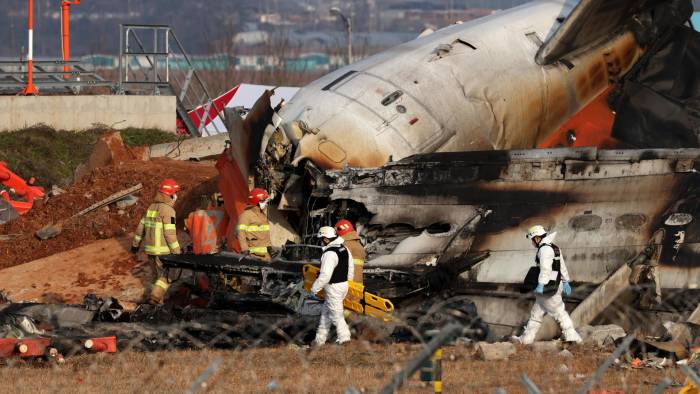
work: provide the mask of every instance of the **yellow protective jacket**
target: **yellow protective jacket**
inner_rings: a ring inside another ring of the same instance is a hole
[[[149,206],[145,215],[141,220],[136,230],[132,245],[137,248],[143,240],[144,244],[144,252],[149,255],[179,254],[181,250],[176,235],[176,214],[173,207],[174,203],[170,197],[160,192],[156,196],[154,202]]]
[[[256,206],[248,206],[240,216],[238,220],[237,229],[237,238],[242,252],[248,251],[252,254],[260,256],[264,256],[268,254],[268,247],[271,246],[270,226],[267,217],[257,204]]]
[[[363,283],[363,267],[366,257],[366,253],[359,236],[356,231],[352,231],[341,236],[345,240],[344,245],[350,252],[353,258],[354,270],[354,282]]]

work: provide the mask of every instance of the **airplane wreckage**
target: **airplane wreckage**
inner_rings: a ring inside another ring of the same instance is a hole
[[[288,240],[269,264],[239,252],[234,240],[231,250],[213,255],[172,255],[161,258],[171,273],[185,270],[209,275],[208,309],[253,313],[259,325],[270,319],[298,328],[300,319],[318,312],[304,305],[300,285],[306,264],[318,264],[319,248],[312,236],[319,227],[345,217],[355,223],[368,253],[363,276],[366,292],[390,301],[394,313],[377,321],[400,321],[424,331],[454,319],[471,328],[474,338],[508,334],[524,322],[532,300],[518,290],[536,252],[524,236],[527,227],[538,223],[555,232],[577,290],[567,299],[576,325],[610,321],[631,329],[644,320],[649,333],[660,331],[662,320],[700,324],[700,310],[696,310],[700,280],[700,76],[700,36],[687,25],[693,7],[689,1],[570,0],[533,2],[483,18],[420,35],[417,39],[335,71],[306,86],[284,106],[270,107],[271,90],[264,94],[243,120],[235,111],[224,114],[231,143],[217,161],[231,233],[247,199],[249,177],[277,195],[270,213],[272,230]],[[188,286],[187,302],[198,293],[197,286]],[[541,330],[541,336],[556,336],[555,328]],[[238,293],[229,290],[232,279],[238,282]],[[177,298],[178,286],[172,286],[171,300]]]

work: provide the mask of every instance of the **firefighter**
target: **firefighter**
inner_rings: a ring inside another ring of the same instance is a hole
[[[343,245],[344,241],[342,237],[337,236],[335,228],[326,226],[320,228],[317,237],[322,239],[324,245],[319,276],[314,282],[311,289],[311,294],[314,295],[323,289],[325,298],[319,323],[313,345],[320,346],[326,342],[331,325],[336,326],[337,343],[341,344],[350,340],[351,335],[343,313],[344,309],[343,302],[348,292],[348,281],[353,278],[352,253]]]
[[[532,308],[529,319],[521,337],[515,337],[516,341],[526,344],[530,344],[534,342],[537,333],[542,323],[542,319],[546,313],[551,315],[560,325],[565,341],[570,342],[582,342],[581,338],[575,329],[572,321],[566,310],[562,297],[562,291],[567,296],[571,294],[570,278],[560,249],[553,243],[556,233],[548,234],[542,225],[534,225],[528,231],[526,237],[531,240],[533,245],[537,250],[535,261],[539,265],[540,270],[535,291],[535,302]],[[553,294],[544,294],[544,287],[551,282],[556,284],[555,278],[560,276],[561,280]]]
[[[237,227],[237,237],[242,253],[248,252],[252,255],[268,261],[270,260],[269,247],[271,246],[270,225],[266,214],[266,210],[270,197],[265,189],[255,188],[250,193],[248,199],[248,205],[244,211],[239,217]]]
[[[337,235],[342,237],[345,241],[344,244],[350,251],[353,257],[354,273],[353,281],[362,284],[363,282],[363,266],[365,262],[366,255],[364,247],[361,242],[359,235],[355,230],[351,222],[345,219],[343,219],[338,221],[335,225]]]
[[[148,208],[145,215],[141,220],[136,230],[131,249],[132,253],[137,253],[143,239],[144,251],[148,257],[153,276],[157,278],[150,291],[150,303],[155,304],[161,303],[169,285],[169,280],[163,269],[159,256],[169,254],[181,254],[181,249],[176,234],[176,215],[174,206],[180,186],[172,179],[165,179],[161,183],[153,203]]]
[[[228,217],[223,207],[223,198],[221,193],[214,193],[210,198],[208,204],[207,209],[199,209],[190,213],[185,221],[185,226],[189,232],[192,244],[192,252],[195,254],[214,254],[222,249],[225,241],[226,228],[228,227]]]

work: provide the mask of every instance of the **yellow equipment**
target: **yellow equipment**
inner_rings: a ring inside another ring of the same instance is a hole
[[[353,281],[348,281],[348,293],[343,302],[345,309],[355,312],[359,314],[363,314],[377,318],[387,322],[392,320],[391,313],[395,310],[392,302],[387,299],[372,294],[365,291],[364,285]],[[304,288],[306,291],[310,291],[313,283],[320,273],[320,268],[307,264],[303,266]],[[316,294],[320,298],[324,298],[323,290]]]

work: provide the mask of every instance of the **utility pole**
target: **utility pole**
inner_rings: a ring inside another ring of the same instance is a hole
[[[343,22],[346,28],[347,34],[347,63],[348,65],[352,63],[352,13],[351,14],[350,18],[344,15],[338,7],[332,7],[330,10],[330,14],[339,17]]]

